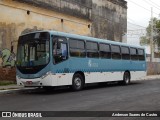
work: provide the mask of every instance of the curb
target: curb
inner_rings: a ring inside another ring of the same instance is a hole
[[[21,91],[30,90],[36,89],[34,88],[18,88],[16,89],[10,89],[0,90],[0,94],[4,94],[17,93]]]
[[[23,89],[8,89],[4,90],[0,90],[0,94],[7,93],[8,93],[8,94],[12,92],[16,92],[21,90]]]
[[[156,80],[160,79],[160,77],[151,77],[149,78],[143,78],[138,80]]]
[[[0,89],[0,94],[4,94],[17,93],[21,91],[23,92],[24,91],[29,90],[33,90],[37,88],[38,87],[27,87],[29,88],[21,87],[17,88],[19,87],[15,88],[11,88],[13,87],[9,88],[4,89],[6,88],[3,89],[3,87],[1,91]],[[156,80],[160,79],[160,76],[155,76],[157,77],[149,77],[151,78],[147,77],[149,78],[145,77],[147,78],[143,78],[136,80],[132,80],[135,81],[145,81],[152,80]]]

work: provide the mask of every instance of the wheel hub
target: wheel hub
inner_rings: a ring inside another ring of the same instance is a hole
[[[75,83],[76,87],[80,87],[81,85],[81,79],[79,78],[75,78]]]

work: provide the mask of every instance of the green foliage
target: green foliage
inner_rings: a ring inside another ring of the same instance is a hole
[[[140,39],[140,45],[144,45],[145,46],[150,44],[150,39],[145,36],[142,36]]]
[[[16,83],[13,81],[0,81],[0,86],[11,85]]]
[[[154,27],[153,32],[154,34],[153,41],[154,39],[153,43],[158,45],[159,48],[160,46],[160,31],[159,33],[160,29],[160,20],[156,19],[158,18],[153,18],[153,29]],[[150,43],[151,29],[151,19],[148,26],[146,29],[146,36],[142,36],[140,39],[140,44],[143,45],[149,45]]]

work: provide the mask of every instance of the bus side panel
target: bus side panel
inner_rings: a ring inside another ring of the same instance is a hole
[[[85,73],[86,79],[86,81],[84,82],[89,83],[104,82],[111,81],[119,81],[123,79],[123,73],[125,72],[96,72],[92,73]]]
[[[73,73],[58,73],[57,75],[56,73],[57,79],[57,86],[66,85],[72,85],[72,81]]]

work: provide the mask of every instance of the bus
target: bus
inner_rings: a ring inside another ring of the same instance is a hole
[[[16,76],[17,84],[26,87],[45,87],[43,88],[58,86],[70,86],[76,91],[83,89],[84,85],[90,83],[97,83],[115,81],[127,85],[133,80],[138,79],[146,75],[146,56],[145,49],[140,46],[129,45],[125,43],[123,43],[107,40],[96,38],[78,35],[67,33],[55,31],[36,31],[19,36],[17,51],[16,72]]]

